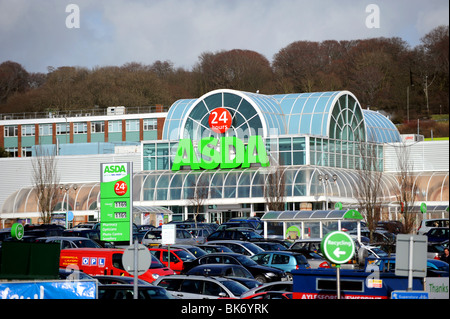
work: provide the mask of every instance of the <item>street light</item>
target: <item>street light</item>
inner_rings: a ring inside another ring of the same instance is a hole
[[[330,177],[328,174],[319,174],[318,176],[318,180],[324,184],[325,191],[325,195],[326,205],[324,210],[328,210],[328,197],[327,190]],[[337,179],[337,175],[335,174],[334,173],[331,177],[334,183]]]
[[[71,186],[70,187],[67,183],[66,185],[60,185],[59,187],[62,192],[64,190],[66,194],[66,204],[67,202],[66,208],[66,212],[65,225],[66,229],[68,226],[68,222],[69,204],[69,192],[71,188],[76,192],[78,187],[75,183]],[[74,207],[75,209],[76,207],[75,208],[76,203],[76,201]]]

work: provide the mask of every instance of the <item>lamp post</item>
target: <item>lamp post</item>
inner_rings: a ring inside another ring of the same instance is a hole
[[[68,222],[69,204],[69,192],[71,188],[76,192],[78,187],[75,183],[71,186],[70,187],[67,183],[66,185],[60,185],[60,187],[59,187],[61,191],[65,191],[66,201],[66,214],[65,223],[65,227],[68,228]]]
[[[318,176],[318,180],[323,183],[325,190],[325,205],[326,205],[324,210],[328,210],[328,196],[327,192],[329,180],[330,180],[330,176],[327,174],[319,174]],[[334,183],[337,179],[337,176],[338,175],[334,174],[331,177]]]

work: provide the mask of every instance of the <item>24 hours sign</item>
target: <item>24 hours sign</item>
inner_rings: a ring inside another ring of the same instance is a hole
[[[101,204],[100,206],[101,240],[108,241],[130,241],[132,214],[132,163],[130,162],[125,162],[121,163],[101,163],[101,181],[100,190]]]

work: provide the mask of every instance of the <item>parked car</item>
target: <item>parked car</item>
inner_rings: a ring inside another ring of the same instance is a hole
[[[280,251],[287,250],[287,247],[279,243],[275,242],[251,242],[266,251]]]
[[[266,251],[253,256],[250,258],[260,265],[272,267],[282,270],[287,274],[289,280],[293,279],[291,272],[292,270],[301,269],[310,269],[311,267],[308,262],[304,255],[296,252],[280,251]]]
[[[207,237],[208,242],[212,241],[221,240],[239,240],[243,241],[248,240],[255,238],[263,238],[262,236],[257,233],[253,230],[249,228],[250,229],[233,229],[217,230]]]
[[[429,259],[433,259],[440,260],[440,256],[444,253],[444,249],[445,247],[440,243],[429,243],[427,246],[427,258]]]
[[[131,274],[126,271],[122,261],[124,249],[112,249],[104,248],[100,249],[94,248],[78,248],[74,249],[63,249],[60,253],[60,268],[74,268],[92,276],[101,275],[128,276],[133,278],[133,274]],[[152,257],[151,263],[148,270],[143,274],[138,277],[150,283],[160,276],[173,275],[174,271],[164,266],[156,257]]]
[[[432,228],[427,232],[425,234],[428,238],[428,242],[431,243],[439,243],[449,239],[449,227],[434,227],[436,228]]]
[[[310,265],[312,269],[323,268],[331,268],[331,263],[324,258],[320,255],[312,251],[311,251],[304,249],[299,249],[295,250],[291,250],[300,254],[304,255]]]
[[[120,284],[124,284],[133,285],[134,283],[134,277],[119,276],[105,275],[97,275],[92,277],[92,278],[97,279],[99,283],[103,285]],[[151,285],[148,282],[138,278],[138,285]]]
[[[217,229],[218,230],[224,230],[230,228],[243,227],[245,228],[256,229],[257,224],[252,224],[251,222],[243,220],[236,220],[232,221],[229,221],[221,224]]]
[[[293,299],[293,293],[291,292],[283,292],[269,291],[265,291],[267,292],[263,292],[248,296],[244,297],[241,297],[241,299],[263,300],[267,300],[288,299]]]
[[[279,282],[275,282],[267,283],[255,288],[250,289],[246,292],[241,295],[241,299],[242,298],[264,292],[269,291],[288,292],[292,292],[293,290],[293,281],[281,281]]]
[[[427,277],[449,277],[449,264],[443,261],[434,259],[428,259],[427,262]]]
[[[422,220],[417,232],[417,234],[422,235],[426,234],[431,228],[438,227],[449,227],[449,221],[448,217],[447,219],[437,218],[439,219],[426,219]]]
[[[27,235],[39,237],[60,236],[61,236],[65,228],[64,226],[53,224],[49,224],[33,225],[28,224],[24,225],[24,235]]]
[[[184,268],[183,273],[187,272],[194,267],[199,265],[210,264],[235,264],[240,265],[246,268],[259,282],[263,283],[275,281],[284,281],[288,280],[285,272],[276,268],[265,266],[259,265],[253,260],[247,256],[241,254],[233,253],[213,253],[204,256],[192,261],[184,263]]]
[[[145,233],[142,238],[140,242],[145,245],[150,246],[160,245],[162,239],[161,235],[162,231],[161,229],[152,229]],[[180,229],[176,228],[176,235],[175,244],[183,244],[194,245],[200,242],[195,238],[185,229]]]
[[[239,282],[245,286],[249,289],[257,287],[261,285],[261,283],[255,279],[251,273],[244,267],[240,265],[232,264],[206,264],[197,266],[189,270],[185,275],[196,275],[213,276],[217,276],[226,277],[234,280]]]
[[[432,259],[427,259],[427,272],[426,277],[449,277],[449,264],[443,261]],[[394,257],[388,257],[384,258],[375,259],[373,263],[368,263],[368,269],[372,270],[375,269],[379,269],[380,272],[395,272],[396,260]]]
[[[62,280],[75,280],[73,281],[82,280],[95,280],[95,278],[79,270],[71,268],[60,268],[59,271],[59,279]]]
[[[264,251],[264,250],[253,243],[245,241],[233,240],[219,240],[210,242],[207,243],[209,246],[210,244],[215,245],[222,245],[227,247],[231,249],[233,252],[249,256],[252,256],[256,254]]]
[[[174,245],[169,246],[174,249],[182,249],[190,253],[196,258],[200,257],[207,254],[208,253],[201,248],[197,246],[191,245],[176,244]],[[168,248],[165,246],[160,246],[160,248]]]
[[[123,284],[119,285],[115,284],[109,285],[98,285],[98,299],[109,299],[130,300],[134,299],[134,285]],[[164,288],[151,285],[138,285],[138,299],[143,299],[147,300],[156,299],[175,299]]]
[[[100,232],[98,229],[86,228],[75,228],[71,229],[68,229],[63,231],[62,236],[69,237],[85,237],[90,239],[96,242],[100,245],[105,248],[115,248],[113,243],[100,240]]]
[[[186,231],[190,233],[197,241],[198,244],[202,244],[205,243],[207,238],[211,233],[207,228],[187,228]]]
[[[223,245],[217,245],[212,242],[209,244],[198,245],[198,247],[199,247],[209,254],[209,253],[222,252],[233,252],[231,249]]]
[[[90,239],[83,237],[68,237],[58,236],[55,236],[51,237],[45,237],[37,238],[35,242],[44,243],[60,243],[60,249],[75,248],[102,248],[98,243]]]
[[[94,223],[81,223],[74,226],[73,225],[73,229],[93,229],[96,223],[97,222],[92,222]]]
[[[164,288],[176,298],[187,299],[207,299],[230,298],[239,298],[248,288],[236,281],[228,278],[218,277],[192,276],[182,275],[174,275],[172,276],[162,277],[155,281],[153,285]]]
[[[184,268],[184,263],[195,260],[197,258],[190,253],[182,249],[170,249],[170,267],[175,273],[179,274]],[[156,257],[161,263],[167,267],[169,267],[168,248],[160,247],[162,248],[149,248],[150,253]]]

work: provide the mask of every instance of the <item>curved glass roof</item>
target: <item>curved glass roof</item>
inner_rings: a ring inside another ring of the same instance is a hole
[[[305,134],[314,135],[346,140],[355,140],[355,136],[358,135],[365,139],[364,120],[359,102],[353,94],[347,91],[338,91],[334,92],[303,93],[293,94],[273,95],[278,102],[287,118],[288,130],[288,134]]]
[[[210,136],[218,137],[220,135],[212,131],[209,127],[208,121],[210,112],[216,108],[220,107],[225,108],[229,111],[232,117],[232,123],[231,127],[225,134],[225,136],[236,136],[243,139],[252,135],[259,135],[266,137],[273,135],[286,134],[286,126],[283,113],[278,104],[271,96],[225,89],[211,91],[198,99],[188,100],[179,100],[173,104],[168,113],[164,126],[163,135],[163,139],[170,140],[177,140],[183,138],[188,138],[194,140],[198,140]]]
[[[193,197],[196,187],[208,187],[208,198],[206,204],[218,204],[235,201],[257,203],[264,203],[264,184],[270,171],[269,167],[206,171],[144,171],[134,174],[133,181],[133,199],[136,203],[134,212],[159,212],[170,213],[163,209],[149,209],[156,206],[189,205],[189,199]],[[354,186],[359,177],[354,170],[308,166],[283,166],[285,178],[285,192],[287,201],[315,201],[324,200],[326,195],[330,202],[338,202],[356,204],[357,195]],[[443,210],[448,209],[449,196],[449,171],[445,172],[423,172],[415,176],[414,184],[418,189],[417,193],[416,206],[425,201],[430,210]],[[1,218],[25,218],[24,213],[31,213],[38,214],[39,209],[33,187],[24,187],[11,194],[5,201],[0,212]],[[100,187],[99,183],[83,183],[78,185],[77,192],[69,191],[69,208],[76,215],[98,210]],[[397,203],[398,184],[396,175],[384,173],[382,179],[382,201],[386,203]],[[55,201],[55,212],[65,210],[67,203],[66,193],[60,193]],[[336,174],[337,178],[335,182],[331,181],[326,183],[320,182],[318,176],[326,174],[330,176]],[[77,208],[74,207],[77,202]]]
[[[261,218],[261,220],[282,221],[310,221],[315,219],[324,220],[362,220],[363,218],[359,212],[355,210],[326,210],[308,211],[270,211],[265,213]]]
[[[218,137],[218,134],[211,131],[208,124],[208,115],[214,108],[221,107],[227,108],[232,115],[232,128],[226,132],[226,136],[236,136],[244,139],[250,135],[258,134],[264,137],[288,134],[293,135],[310,135],[327,137],[342,140],[387,143],[400,141],[400,135],[394,124],[386,117],[377,112],[362,109],[356,97],[349,91],[324,92],[268,95],[224,89],[210,92],[197,99],[180,100],[175,102],[169,110],[164,126],[163,140],[178,140],[182,138],[189,138],[195,140],[210,136]]]
[[[369,110],[363,110],[363,113],[366,125],[367,131],[367,141],[372,142],[380,143],[384,143],[401,142],[401,138],[399,132],[393,123],[386,117],[380,113],[375,111]]]
[[[141,172],[135,175],[134,180],[135,200],[142,202],[155,202],[160,206],[162,201],[168,205],[183,205],[193,197],[198,187],[208,187],[208,200],[219,203],[226,200],[247,199],[264,203],[264,186],[271,170],[270,166],[257,168],[205,171],[152,171]],[[285,194],[286,198],[305,197],[311,197],[307,200],[317,200],[316,196],[323,197],[327,196],[331,201],[354,202],[357,195],[354,186],[359,178],[356,171],[348,169],[341,169],[310,166],[289,166],[283,167],[285,179]],[[390,202],[395,200],[395,191],[398,187],[395,177],[384,173],[382,180],[383,186],[383,192],[381,196],[384,201]],[[336,182],[322,183],[317,176],[324,174],[337,175]]]

